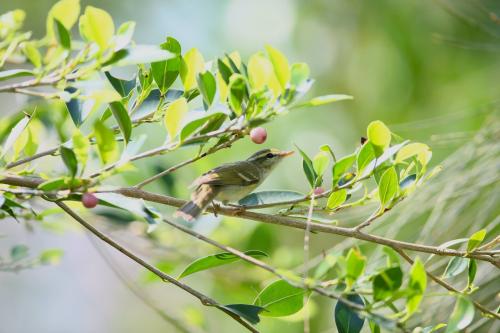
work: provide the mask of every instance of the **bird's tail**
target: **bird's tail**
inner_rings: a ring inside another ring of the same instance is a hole
[[[206,184],[203,184],[197,188],[195,192],[191,195],[191,200],[185,204],[176,211],[174,215],[176,217],[181,217],[187,221],[191,221],[197,218],[202,212],[207,205],[215,198],[219,191],[218,189]]]

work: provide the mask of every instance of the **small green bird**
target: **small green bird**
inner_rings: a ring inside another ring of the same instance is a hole
[[[198,217],[202,212],[206,206],[214,200],[218,200],[224,203],[237,201],[250,193],[260,185],[279,162],[285,157],[293,154],[293,151],[280,151],[276,149],[263,149],[250,156],[247,160],[224,164],[207,172],[195,180],[192,186],[196,188],[191,196],[191,200],[185,204],[176,211],[175,216],[184,218],[186,221],[190,221]]]

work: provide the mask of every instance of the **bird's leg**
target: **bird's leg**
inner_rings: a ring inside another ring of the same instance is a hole
[[[215,217],[218,217],[218,211],[220,207],[220,205],[216,203],[213,201],[211,202],[213,211]]]

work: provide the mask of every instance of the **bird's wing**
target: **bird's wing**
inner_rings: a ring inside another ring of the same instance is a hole
[[[241,162],[224,164],[207,172],[194,181],[193,186],[197,187],[203,184],[218,185],[251,185],[259,183],[261,179],[260,171],[256,166],[249,162],[245,161]]]

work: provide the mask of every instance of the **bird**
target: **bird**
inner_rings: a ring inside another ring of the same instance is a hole
[[[266,178],[273,169],[286,157],[292,155],[295,151],[282,151],[272,148],[270,149],[263,149],[258,151],[245,160],[236,162],[223,164],[205,173],[195,180],[191,186],[194,190],[191,196],[191,200],[186,203],[175,212],[174,216],[182,218],[187,221],[192,221],[198,217],[209,204],[216,200],[224,204],[237,201],[254,191]]]

